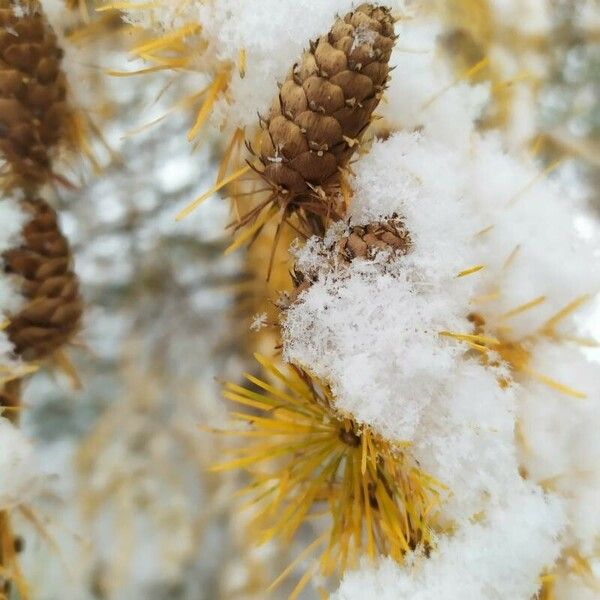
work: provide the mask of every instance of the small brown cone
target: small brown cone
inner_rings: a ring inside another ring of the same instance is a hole
[[[61,69],[62,50],[58,45],[56,37],[44,16],[38,2],[21,0],[0,0],[0,155],[6,163],[10,174],[17,179],[18,185],[32,188],[49,180],[52,175],[51,162],[52,151],[64,134],[68,114],[65,76]]]
[[[389,252],[391,256],[406,255],[409,251],[412,244],[409,232],[405,228],[401,220],[394,216],[388,220],[357,226],[351,226],[347,234],[338,239],[332,246],[326,249],[326,254],[324,258],[329,264],[344,268],[349,266],[352,261],[357,258],[371,260],[380,252]],[[295,268],[292,274],[294,289],[291,293],[284,292],[277,302],[278,308],[286,309],[293,304],[301,293],[310,288],[316,277],[314,273],[307,273]]]
[[[17,354],[28,361],[47,357],[71,339],[78,329],[82,312],[82,300],[79,294],[77,275],[72,271],[72,257],[68,242],[61,232],[55,211],[42,199],[21,201],[23,208],[31,217],[24,227],[22,245],[4,253],[4,271],[15,278],[26,301],[20,312],[9,316],[10,322],[6,330]]]
[[[349,233],[341,238],[336,244],[335,249],[338,263],[346,265],[356,258],[372,259],[378,251],[390,251],[396,254],[405,254],[409,251],[411,244],[410,235],[399,220],[393,218],[386,221],[372,223],[364,226],[351,226]]]
[[[388,9],[364,3],[354,11],[337,20],[329,33],[313,43],[289,73],[271,110],[268,119],[261,121],[262,131],[258,156],[262,166],[261,174],[270,185],[282,192],[278,198],[289,206],[303,209],[308,213],[338,217],[344,216],[331,203],[332,198],[331,189],[339,184],[341,170],[347,166],[382,96],[389,74],[389,61],[395,38],[392,18]],[[319,194],[316,188],[322,188],[324,193]]]

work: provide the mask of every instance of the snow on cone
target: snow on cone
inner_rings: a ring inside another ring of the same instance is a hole
[[[371,259],[380,251],[384,251],[401,254],[406,254],[410,249],[411,243],[410,234],[403,226],[402,222],[394,216],[388,220],[350,227],[349,232],[340,238],[335,247],[336,254],[339,264],[347,264],[356,258]]]
[[[332,241],[324,241],[319,253],[323,257],[323,262],[333,268],[347,268],[354,259],[375,260],[379,253],[386,253],[388,262],[398,256],[407,254],[410,250],[412,242],[410,235],[403,222],[396,214],[387,219],[362,225],[349,225],[346,232]],[[317,276],[313,269],[306,269],[296,265],[292,273],[292,279],[294,286],[293,292],[282,292],[277,302],[278,306],[284,310],[290,307],[304,291],[308,289]]]

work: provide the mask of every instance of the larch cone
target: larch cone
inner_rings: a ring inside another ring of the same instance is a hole
[[[344,216],[331,205],[331,189],[339,184],[340,173],[348,164],[382,97],[389,74],[389,61],[395,40],[393,18],[387,8],[364,4],[337,20],[329,33],[319,38],[292,68],[283,84],[267,119],[261,120],[262,131],[258,156],[262,166],[261,175],[271,186],[282,191],[282,199],[291,205],[322,216],[326,214],[334,218]],[[317,188],[321,188],[324,193],[319,194]]]
[[[72,339],[79,327],[83,305],[79,292],[78,277],[72,269],[72,256],[68,241],[61,232],[56,213],[43,199],[30,200],[21,200],[22,208],[31,216],[22,230],[22,245],[4,252],[4,271],[14,279],[26,301],[22,309],[17,314],[9,315],[10,321],[6,331],[18,355],[26,360],[38,360],[48,356]]]
[[[37,2],[29,1],[0,0],[0,153],[6,165],[8,173],[17,179],[17,185],[24,188],[34,188],[52,178],[52,152],[64,135],[68,113],[68,106],[66,102],[66,79],[61,67],[63,52],[58,43],[57,38]]]
[[[412,244],[411,237],[402,220],[394,215],[389,219],[362,225],[350,226],[347,233],[338,239],[330,246],[325,249],[324,260],[333,268],[347,268],[354,259],[372,260],[380,252],[388,252],[390,258],[400,255],[405,255],[410,251]],[[292,292],[282,294],[277,302],[278,307],[285,310],[295,303],[300,295],[312,285],[316,277],[315,273],[305,272],[295,267],[292,273],[294,288]]]

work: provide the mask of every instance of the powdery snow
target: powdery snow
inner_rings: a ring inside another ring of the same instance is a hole
[[[7,250],[19,244],[22,227],[28,217],[21,209],[18,201],[20,196],[16,194],[5,195],[0,201],[0,267],[2,263],[1,254]],[[2,276],[0,280],[0,322],[4,321],[7,314],[18,309],[22,301],[22,297],[10,277]],[[0,329],[0,365],[9,365],[12,361],[9,355],[12,350],[12,346],[3,332]]]
[[[351,224],[362,224],[400,215],[414,243],[407,256],[378,255],[375,261],[355,260],[350,267],[338,266],[325,250],[348,230],[346,222],[332,226],[324,243],[314,239],[297,251],[297,268],[311,274],[315,281],[283,317],[283,356],[331,383],[338,409],[367,424],[388,438],[413,442],[411,451],[421,466],[451,489],[440,517],[456,528],[453,537],[442,536],[430,561],[414,557],[409,570],[384,560],[376,570],[366,564],[357,573],[347,575],[336,596],[339,600],[362,597],[419,598],[532,598],[539,586],[539,575],[556,560],[561,547],[574,546],[588,556],[598,535],[598,445],[590,437],[600,426],[596,400],[600,386],[600,371],[573,347],[539,334],[545,323],[575,299],[600,291],[599,230],[595,222],[584,235],[578,223],[587,213],[584,190],[567,164],[549,175],[533,157],[518,149],[507,153],[505,141],[497,132],[479,133],[475,125],[487,99],[487,86],[456,85],[449,65],[440,60],[436,45],[437,24],[408,22],[399,25],[400,38],[392,61],[397,65],[382,112],[389,123],[403,131],[373,145],[353,166]],[[439,334],[444,331],[473,333],[473,326],[465,317],[474,311],[485,319],[488,335],[523,343],[531,358],[528,367],[589,395],[586,401],[577,400],[499,362],[498,366],[484,365],[465,343]],[[586,325],[579,311],[560,320],[555,333],[570,336],[581,335]],[[478,264],[484,269],[459,279],[458,272]],[[535,308],[512,314],[513,309],[537,299]],[[519,471],[523,465],[530,481],[524,484]],[[497,384],[501,377],[511,382],[505,390]]]
[[[163,0],[155,9],[129,10],[126,17],[129,21],[148,27],[162,26],[165,31],[170,31],[191,23],[199,23],[202,27],[201,35],[207,46],[195,58],[195,65],[199,72],[210,72],[216,62],[222,65],[238,65],[241,50],[246,54],[245,77],[241,76],[236,67],[232,71],[227,97],[220,97],[214,108],[211,122],[218,127],[225,125],[228,129],[257,125],[257,112],[266,113],[277,93],[277,84],[284,80],[288,72],[308,46],[309,42],[328,32],[337,15],[343,15],[362,3],[349,0],[329,0],[323,3],[310,0],[223,0],[207,2],[186,2],[183,6],[170,0]],[[398,14],[406,14],[405,1],[394,0],[387,3]]]
[[[382,559],[374,566],[365,563],[362,569],[345,575],[337,592],[332,595],[332,600],[361,600],[365,598],[377,598],[381,600],[504,600],[531,600],[539,586],[538,574],[553,563],[560,549],[556,535],[564,523],[560,503],[526,484],[515,481],[513,488],[507,491],[501,505],[489,511],[483,521],[465,525],[454,536],[442,538],[429,559],[416,555],[408,556],[405,565],[401,566],[390,559]]]

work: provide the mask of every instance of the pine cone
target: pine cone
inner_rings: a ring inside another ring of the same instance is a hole
[[[63,135],[68,111],[66,101],[66,85],[65,76],[61,69],[62,50],[58,45],[56,37],[44,16],[38,3],[19,0],[0,0],[0,152],[13,174],[18,178],[21,185],[35,186],[48,180],[51,175],[51,151]]]
[[[335,183],[340,169],[347,165],[357,146],[358,141],[368,125],[385,89],[389,71],[388,63],[394,42],[393,20],[388,9],[364,3],[356,10],[337,20],[330,32],[318,39],[294,66],[280,90],[279,97],[272,108],[268,120],[260,122],[264,129],[261,136],[259,158],[264,168],[262,175],[272,185],[283,188],[293,195],[309,194],[314,187]]]
[[[411,247],[411,240],[408,231],[403,227],[402,222],[394,217],[384,222],[377,222],[362,226],[353,226],[348,234],[338,241],[335,248],[339,264],[348,264],[356,258],[372,259],[377,252],[383,250],[391,251],[395,253],[406,254]]]
[[[71,268],[72,258],[68,242],[61,232],[56,213],[44,200],[22,200],[23,209],[31,215],[22,232],[23,240],[21,247],[11,249],[4,253],[4,271],[17,279],[27,303],[19,313],[10,316],[10,323],[6,330],[17,354],[27,360],[41,359],[48,356],[71,339],[78,329],[82,312],[82,300],[79,294],[77,277]]]
[[[323,259],[330,264],[346,268],[356,258],[372,260],[379,251],[388,251],[394,255],[407,254],[411,246],[410,234],[395,214],[389,220],[359,226],[352,226],[347,234],[340,238],[330,247],[326,248]],[[291,275],[294,287],[293,291],[281,293],[275,304],[282,310],[289,308],[305,290],[309,289],[315,280],[317,275],[313,272],[305,272],[295,267]]]

